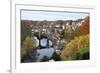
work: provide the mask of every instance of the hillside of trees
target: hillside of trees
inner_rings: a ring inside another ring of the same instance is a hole
[[[85,17],[83,21],[81,23],[81,25],[80,25],[73,31],[69,28],[70,31],[66,30],[67,32],[71,32],[73,34],[68,38],[71,38],[69,42],[66,42],[66,43],[62,51],[61,56],[62,60],[85,60],[91,58],[89,57],[90,53],[90,50],[89,52],[90,48],[89,46],[90,42],[89,27],[89,16]]]
[[[38,43],[36,39],[35,38],[36,36],[38,40],[41,36],[41,38],[45,36],[52,42],[52,46],[48,46],[54,48],[55,50],[59,50],[60,52],[60,53],[58,56],[56,53],[54,57],[53,55],[53,60],[61,61],[74,60],[86,60],[90,59],[90,44],[89,46],[90,42],[90,20],[89,16],[87,16],[83,19],[78,19],[74,21],[72,20],[65,20],[49,21],[45,21],[47,20],[41,21],[37,21],[25,20],[21,20],[21,62],[25,62],[26,60],[31,59],[33,63],[34,61],[35,63],[35,60],[31,58],[30,57],[30,53],[31,53],[41,48],[39,45],[37,47],[37,43]],[[44,56],[45,58],[41,61],[49,61],[48,57]]]

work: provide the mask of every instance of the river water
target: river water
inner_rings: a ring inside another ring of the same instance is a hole
[[[55,49],[51,47],[50,46],[52,46],[52,43],[49,39],[49,47],[48,49],[47,46],[47,41],[48,39],[46,38],[44,38],[40,40],[41,47],[42,46],[47,48],[45,48],[43,48],[39,49],[41,48],[37,49],[34,53],[33,51],[30,55],[32,59],[33,58],[34,60],[34,57],[36,62],[39,62],[45,57],[49,58],[47,59],[51,58],[55,51]],[[36,43],[38,47],[39,45],[39,40],[36,38],[35,38],[37,42],[38,43]]]

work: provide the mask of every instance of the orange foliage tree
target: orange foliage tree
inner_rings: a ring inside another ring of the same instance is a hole
[[[88,34],[90,29],[89,26],[90,22],[89,21],[89,16],[88,16],[86,17],[85,17],[81,23],[81,25],[77,28],[75,32],[77,36],[78,35],[79,36],[80,35],[84,35]]]

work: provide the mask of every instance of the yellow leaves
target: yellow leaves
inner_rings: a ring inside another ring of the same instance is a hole
[[[27,36],[23,43],[23,47],[28,48],[32,48],[36,47],[36,40],[32,39],[32,37]]]
[[[36,40],[34,38],[27,36],[24,41],[23,44],[22,48],[21,49],[21,57],[22,57],[30,53],[31,51],[36,49]]]
[[[77,45],[76,40],[71,40],[71,42],[67,44],[67,42],[62,52],[61,57],[64,57],[65,58],[66,56],[67,60],[70,59],[72,58],[70,57],[74,58],[71,56],[75,55],[75,54],[77,50]]]
[[[68,43],[65,44],[65,46],[62,51],[61,58],[63,59],[67,59],[67,60],[71,59],[69,60],[74,59],[75,59],[76,55],[76,54],[82,52],[80,53],[89,51],[89,34],[85,35],[84,35],[77,37],[75,37],[74,40],[72,40]]]
[[[78,44],[78,48],[88,48],[89,46],[89,34],[86,35],[80,36],[79,37]]]

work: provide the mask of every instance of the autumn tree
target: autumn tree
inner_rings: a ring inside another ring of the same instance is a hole
[[[72,40],[68,43],[65,44],[65,46],[62,51],[61,56],[62,60],[71,60],[82,59],[88,59],[89,58],[89,54],[87,54],[85,58],[83,58],[83,56],[84,54],[89,53],[89,34],[85,35],[84,35],[77,37],[75,37],[74,40]]]
[[[36,40],[34,38],[27,36],[23,42],[23,45],[21,49],[21,57],[27,56],[30,52],[36,49]]]
[[[84,18],[83,21],[80,22],[80,26],[78,28],[77,27],[75,31],[76,35],[80,36],[78,35],[84,35],[89,34],[90,27],[89,29],[90,25],[89,27],[90,23],[89,20],[90,22],[89,17],[90,16],[88,16]]]

